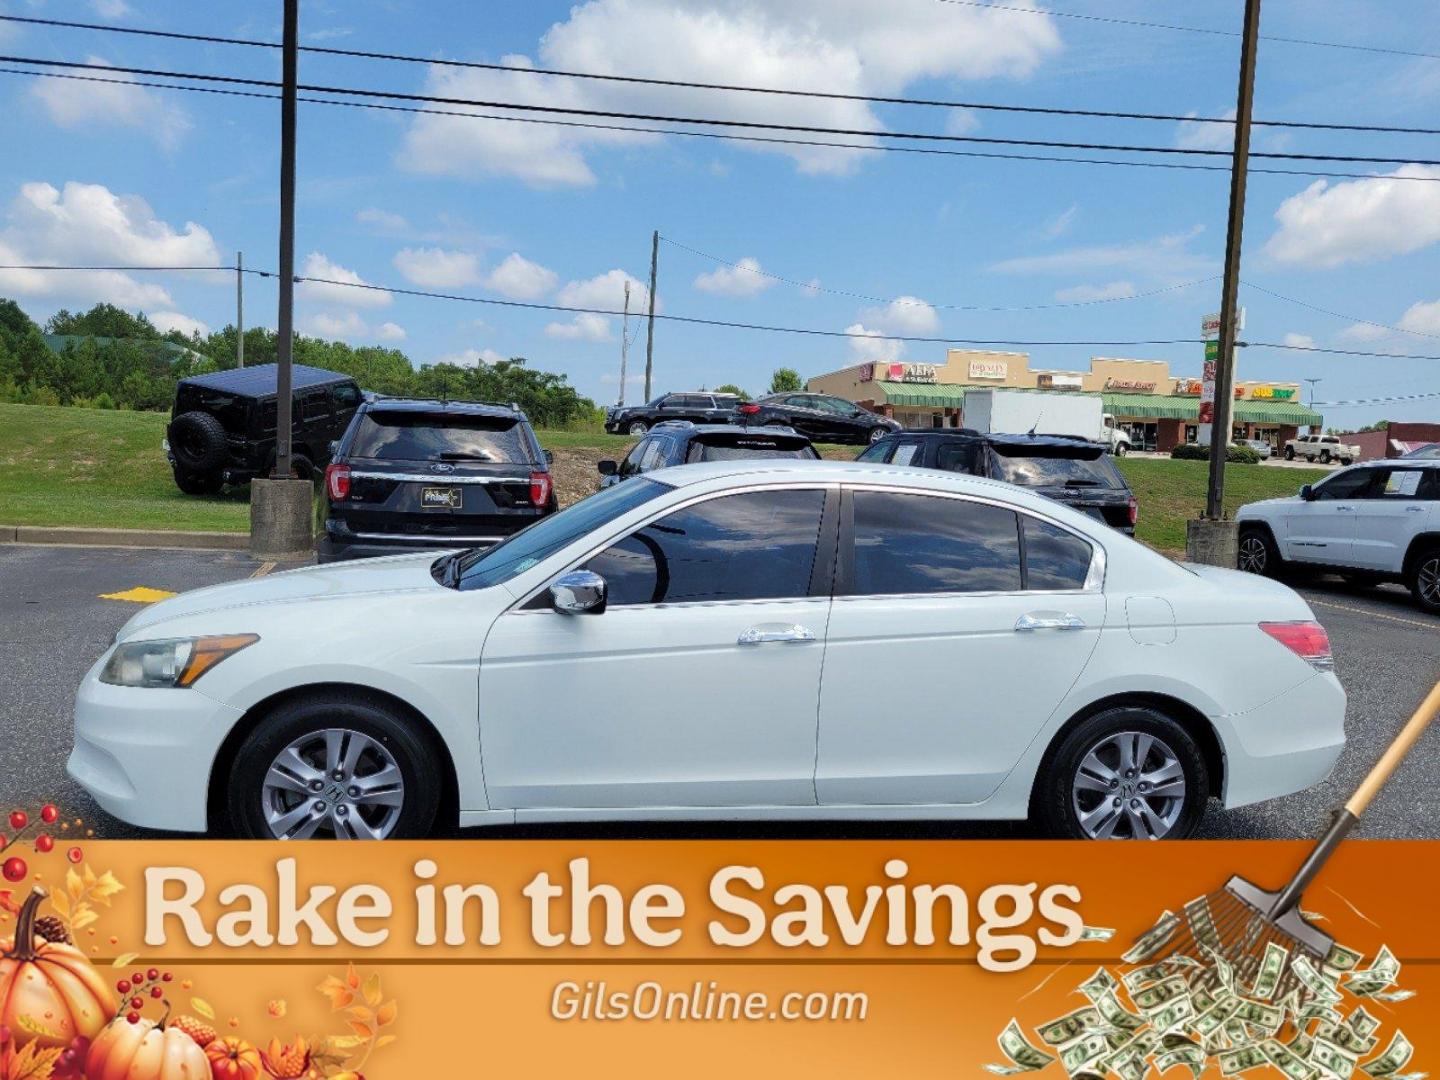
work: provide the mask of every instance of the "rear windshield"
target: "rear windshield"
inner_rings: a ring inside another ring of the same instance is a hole
[[[689,447],[686,458],[687,463],[763,458],[818,459],[818,453],[804,440],[764,436],[732,435],[725,434],[693,439]]]
[[[375,459],[423,461],[430,460],[467,460],[502,463],[530,462],[531,456],[522,429],[515,418],[375,410],[361,416],[349,452],[350,456]]]
[[[1123,489],[1127,486],[1109,457],[1103,454],[1092,458],[1066,456],[1063,449],[993,446],[995,452],[992,477],[1020,486],[1036,487],[1055,486],[1092,487]]]

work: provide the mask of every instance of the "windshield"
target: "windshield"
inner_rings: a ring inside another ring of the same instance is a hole
[[[1032,448],[995,446],[993,477],[1020,486],[1036,487],[1053,486],[1079,486],[1123,489],[1125,485],[1109,458],[1103,455],[1088,459],[1071,456],[1027,456],[1035,452]]]
[[[703,440],[693,440],[688,450],[686,459],[687,463],[763,458],[818,459],[818,454],[807,442],[797,439],[783,439],[775,437],[751,436],[746,437],[721,436]]]
[[[391,410],[373,410],[362,415],[349,450],[349,456],[369,459],[422,461],[445,460],[472,460],[501,463],[529,462],[530,458],[518,421],[514,418]]]
[[[464,591],[486,588],[507,581],[531,568],[577,539],[672,489],[668,485],[642,477],[635,477],[581,500],[562,511],[539,520],[492,547],[467,551],[454,556],[443,556],[432,569],[440,576],[443,569],[442,582]],[[440,566],[450,557],[456,560],[453,567]]]

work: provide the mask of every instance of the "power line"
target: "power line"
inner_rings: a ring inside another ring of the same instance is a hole
[[[696,124],[707,126],[814,134],[1040,148],[1211,157],[1229,157],[1229,151],[1194,148],[1008,138],[847,128],[719,118],[702,118],[499,101],[301,83],[298,89],[311,93],[324,93],[482,108],[497,108],[527,112],[620,119],[643,122]],[[234,84],[272,88],[280,85],[274,81],[222,75],[0,55],[0,62]],[[1440,166],[1440,159],[1275,152],[1253,152],[1252,158],[1294,161],[1313,161],[1364,164]]]
[[[977,0],[940,0],[952,5],[1033,15],[1053,16],[1097,23],[1226,37],[1240,37],[1239,31],[1200,27],[1190,25],[1161,23],[1125,18],[981,2]],[[1355,43],[1337,42],[1281,36],[1259,35],[1262,41],[1429,59],[1440,59],[1440,54],[1378,46],[1368,46]]]
[[[992,160],[1099,165],[1104,166],[1189,171],[1229,172],[1228,166],[1186,162],[1131,160],[901,146],[871,143],[862,144],[707,131],[698,131],[492,114],[386,104],[370,101],[350,101],[300,96],[300,102],[358,109],[554,126],[577,129],[614,131],[772,145],[797,146],[879,153],[893,153]],[[172,90],[242,98],[279,100],[278,94],[200,86],[0,67],[0,73]],[[1254,174],[1364,180],[1382,179],[1409,182],[1440,182],[1440,176],[1386,175],[1329,170],[1252,167],[1249,171]]]
[[[1388,359],[1417,360],[1440,360],[1440,355],[1431,355],[1400,353],[1367,351],[1267,342],[1245,341],[1245,346],[1252,348],[1264,348],[1313,353]]]
[[[1312,402],[1311,407],[1337,408],[1371,406],[1385,404],[1403,403],[1440,398],[1440,392],[1428,392],[1424,393],[1364,399],[1354,399],[1325,402]]]
[[[1233,119],[1160,113],[1026,105],[854,93],[722,83],[710,83],[642,76],[530,67],[325,46],[301,46],[301,51],[334,56],[480,70],[510,74],[542,76],[665,87],[884,104],[1090,118],[1233,125]],[[1,21],[217,44],[278,49],[280,44],[259,40],[20,16],[0,15]],[[1285,120],[1255,120],[1251,123],[1261,126],[1399,134],[1437,135],[1440,129]]]
[[[1440,334],[1419,331],[1336,312],[1293,297],[1288,296],[1258,285],[1242,280],[1241,284],[1250,289],[1298,306],[1345,321],[1366,325],[1389,331],[1433,339],[1440,339]]]

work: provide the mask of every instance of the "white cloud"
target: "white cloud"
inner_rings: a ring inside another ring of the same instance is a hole
[[[866,327],[859,322],[845,328],[845,333],[851,335],[850,342],[852,351],[857,360],[871,362],[895,362],[903,355],[905,342],[883,337],[880,330]]]
[[[1407,164],[1384,176],[1332,184],[1323,178],[1283,201],[1274,215],[1280,226],[1264,246],[1264,253],[1274,262],[1331,268],[1350,262],[1370,262],[1413,252],[1440,241],[1440,181],[1440,168]],[[1429,180],[1407,180],[1402,177],[1423,177]]]
[[[754,257],[743,257],[733,266],[720,266],[711,272],[699,274],[693,282],[695,288],[704,292],[735,297],[748,297],[757,295],[776,284],[775,278],[763,276],[760,263]]]
[[[435,363],[440,364],[452,364],[464,367],[475,367],[481,365],[490,365],[508,358],[490,348],[482,349],[468,348],[463,350],[438,357]]]
[[[940,324],[938,314],[928,302],[912,296],[900,296],[882,308],[867,308],[860,313],[860,321],[886,332],[907,336],[930,334],[938,330]]]
[[[108,82],[75,82],[59,79],[39,79],[31,89],[32,95],[42,103],[54,123],[68,130],[106,130],[118,126],[141,129],[165,148],[173,148],[191,124],[186,113],[172,102],[135,83],[135,76],[126,73],[114,72],[104,75]],[[105,59],[92,55],[87,58],[88,63],[109,66]]]
[[[132,14],[132,10],[126,0],[91,0],[91,7],[97,14],[103,18],[114,20],[122,19]]]
[[[394,265],[408,281],[426,288],[458,287],[473,284],[480,280],[478,256],[467,252],[446,250],[438,247],[426,248],[404,248],[394,256]]]
[[[1177,124],[1174,141],[1176,147],[1182,149],[1228,151],[1233,149],[1235,137],[1234,122],[1236,118],[1236,110],[1232,108],[1222,115],[1229,123],[1182,121]],[[1191,117],[1198,117],[1199,113],[1192,111],[1186,114]]]
[[[722,6],[703,0],[592,0],[572,7],[566,19],[549,27],[535,49],[539,64],[526,55],[501,58],[509,66],[620,72],[632,70],[637,54],[647,57],[647,74],[676,80],[788,87],[860,94],[894,94],[920,79],[1024,78],[1062,47],[1058,31],[1048,15],[937,4],[930,0],[759,0]],[[428,75],[427,90],[444,96],[485,100],[502,99],[555,107],[702,116],[717,115],[879,132],[885,125],[865,102],[815,98],[776,99],[693,89],[650,87],[436,67]],[[599,147],[656,145],[665,136],[425,114],[412,121],[398,160],[415,171],[465,177],[510,176],[536,186],[584,185],[596,182],[588,154]],[[864,151],[754,144],[754,152],[783,154],[805,173],[845,174],[867,156]],[[847,141],[871,143],[867,136],[850,136]]]
[[[1041,231],[1045,237],[1051,239],[1057,238],[1067,232],[1072,226],[1078,214],[1079,208],[1077,203],[1072,205],[1048,221]]]
[[[1316,342],[1314,338],[1308,335],[1292,332],[1287,332],[1282,339],[1282,343],[1295,348],[1312,349],[1316,347]]]
[[[593,342],[605,342],[611,340],[611,320],[605,316],[588,313],[580,313],[575,315],[569,323],[553,322],[545,326],[544,333],[549,337],[562,340],[573,340]]]
[[[302,332],[315,337],[348,341],[367,339],[372,335],[369,326],[359,314],[352,310],[340,312],[321,311],[310,315],[301,322]]]
[[[1197,226],[1186,232],[1163,235],[1154,239],[1123,244],[1083,246],[1037,256],[1025,256],[1004,260],[991,266],[990,270],[1001,273],[1078,275],[1120,271],[1138,275],[1166,284],[1175,284],[1218,272],[1218,260],[1190,251],[1190,243],[1203,233],[1203,226]]]
[[[403,233],[409,231],[410,227],[408,220],[401,215],[374,207],[368,207],[357,212],[356,217],[357,222],[369,226],[377,231],[385,233]]]
[[[1133,282],[1120,280],[1099,285],[1083,284],[1057,290],[1054,295],[1056,300],[1062,303],[1085,303],[1126,298],[1135,296],[1137,291]]]
[[[552,270],[512,252],[484,279],[485,287],[510,299],[533,300],[548,294],[558,282],[558,277]]]
[[[301,296],[320,302],[333,302],[355,307],[376,308],[388,306],[393,300],[392,294],[384,290],[351,287],[337,282],[345,282],[361,286],[369,284],[357,272],[335,264],[321,252],[312,252],[306,257],[300,277],[325,279],[317,282],[304,281],[299,284]]]
[[[812,298],[818,296],[822,290],[822,283],[818,277],[814,277],[807,282],[801,288],[802,295],[808,298]]]
[[[377,328],[376,337],[380,340],[390,342],[397,342],[405,340],[407,333],[403,327],[392,321],[386,321]]]
[[[1440,300],[1426,302],[1418,302],[1406,310],[1398,324],[1400,328],[1417,334],[1440,335]]]
[[[178,331],[187,337],[197,334],[203,337],[211,332],[210,326],[202,321],[175,311],[161,311],[148,316],[153,325],[163,333],[167,333],[173,330]]]
[[[1345,340],[1355,342],[1375,342],[1389,337],[1392,333],[1383,327],[1370,323],[1354,323],[1340,331],[1339,336]]]
[[[644,310],[648,307],[648,290],[645,285],[633,276],[620,269],[613,269],[590,279],[571,281],[562,288],[557,297],[558,303],[567,307],[591,308],[618,313],[624,309],[624,288],[627,280],[630,286],[630,303],[632,312]]]

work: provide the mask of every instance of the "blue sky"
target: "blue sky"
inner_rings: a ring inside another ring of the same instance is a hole
[[[847,332],[850,340],[662,323],[656,331],[656,390],[732,382],[759,391],[782,363],[811,376],[872,356],[938,363],[945,346],[885,340],[884,334],[993,339],[1106,340],[1196,338],[1200,316],[1218,308],[1227,174],[785,147],[301,104],[297,257],[299,273],[487,298],[618,309],[627,276],[636,310],[643,305],[651,229],[685,246],[816,289],[778,281],[662,243],[658,297],[662,313]],[[1217,116],[1233,107],[1239,39],[929,0],[592,0],[587,4],[302,0],[303,42],[466,60],[857,93]],[[4,156],[0,160],[0,263],[230,263],[237,248],[258,268],[276,265],[278,102],[0,75]],[[1384,178],[1396,165],[1315,166],[1379,177],[1368,181],[1252,174],[1242,278],[1345,318],[1244,289],[1248,339],[1440,356],[1440,183]],[[1223,127],[898,107],[635,86],[303,54],[301,82],[632,112],[734,117],[847,128],[1198,147],[1224,146]],[[301,330],[360,343],[395,343],[419,362],[525,355],[604,403],[618,396],[619,320],[302,285],[296,315]],[[1261,45],[1256,118],[1433,127],[1440,114],[1440,60],[1271,42]],[[233,320],[233,280],[225,274],[42,274],[0,270],[0,290],[38,317],[104,299],[144,310],[163,325],[220,327]],[[4,54],[276,79],[277,51],[0,23]],[[1432,0],[1266,0],[1261,33],[1440,54]],[[0,0],[0,13],[279,41],[279,0],[205,5],[167,0]],[[1316,399],[1334,401],[1440,391],[1440,361],[1376,359],[1253,349],[1241,355],[1241,379],[1320,379]],[[1435,137],[1260,129],[1255,150],[1440,158]],[[1065,0],[1064,12],[1238,30],[1241,1]],[[1169,359],[1176,374],[1199,374],[1200,346],[1030,348],[1033,365],[1082,369],[1092,354]],[[1329,424],[1440,417],[1440,401],[1325,410]],[[274,283],[249,280],[246,322],[274,325]],[[972,311],[965,307],[1021,308],[1154,293],[1134,299],[1040,310]],[[631,376],[643,366],[644,328],[632,320]],[[1405,166],[1406,173],[1440,178],[1440,167]]]

